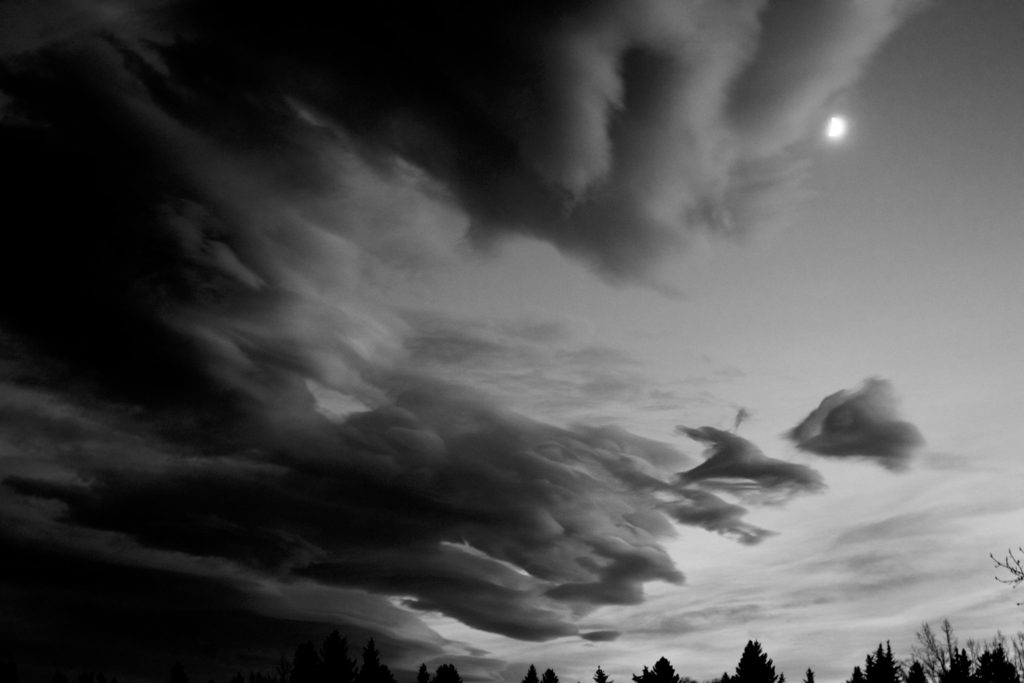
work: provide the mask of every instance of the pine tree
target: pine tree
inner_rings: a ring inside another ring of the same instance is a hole
[[[425,663],[421,663],[416,678],[416,683],[430,683],[430,675],[426,666]]]
[[[324,640],[320,650],[320,683],[353,683],[356,673],[356,662],[348,656],[348,649],[347,638],[341,637],[339,631],[335,630]]]
[[[972,671],[972,667],[971,662],[965,650],[962,649],[958,652],[954,650],[948,671],[940,677],[939,683],[971,683]]]
[[[1013,663],[1009,661],[1001,643],[993,650],[986,649],[980,656],[973,677],[974,683],[1021,683],[1020,678]]]
[[[805,677],[801,683],[815,683],[815,675],[812,669],[808,668],[806,672]]]
[[[927,683],[927,678],[925,674],[924,668],[920,661],[914,660],[908,669],[905,679],[905,683]]]
[[[885,649],[879,644],[874,654],[866,657],[864,676],[866,683],[901,683],[902,677],[899,666],[894,660],[889,642],[887,641]]]
[[[865,683],[865,678],[863,672],[859,666],[855,666],[852,673],[851,679],[848,680],[847,683]]]
[[[614,683],[612,679],[610,679],[600,666],[598,666],[593,677],[594,683]]]
[[[320,658],[314,645],[310,640],[296,647],[290,671],[290,683],[318,683],[320,664]]]
[[[181,662],[175,662],[172,667],[170,674],[170,683],[188,683],[188,677]],[[85,683],[82,676],[87,676],[89,683],[93,683],[94,679],[93,674],[86,674],[84,673],[79,675],[79,683]]]
[[[535,666],[531,664],[526,675],[521,683],[539,683],[539,678]]]
[[[553,669],[547,668],[541,678],[541,683],[559,683],[559,680]]]
[[[634,683],[680,683],[680,678],[669,661],[665,657],[661,657],[654,665],[652,669],[644,666],[640,674],[632,676]]]
[[[354,679],[354,683],[394,683],[394,677],[389,668],[381,663],[380,654],[376,647],[374,639],[371,638],[363,650],[362,664]]]
[[[775,672],[774,664],[762,650],[761,644],[756,641],[749,641],[745,647],[735,671],[733,683],[778,683],[778,677]]]
[[[0,663],[0,683],[18,683],[19,679],[19,674],[17,666],[13,659],[9,658],[6,662]]]
[[[463,683],[461,678],[456,668],[453,664],[442,664],[437,668],[431,683]]]

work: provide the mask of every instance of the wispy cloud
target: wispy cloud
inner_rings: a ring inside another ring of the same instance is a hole
[[[706,486],[743,495],[750,499],[763,501],[782,500],[798,493],[810,493],[822,491],[825,486],[822,476],[816,471],[808,466],[768,457],[751,442],[730,432],[711,427],[689,428],[681,426],[676,429],[691,438],[707,445],[704,462],[691,469],[679,474],[679,481],[684,484],[699,482]]]

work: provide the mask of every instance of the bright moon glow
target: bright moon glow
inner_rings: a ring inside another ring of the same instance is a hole
[[[845,118],[841,116],[833,116],[829,118],[825,132],[826,136],[829,140],[837,141],[842,139],[846,136],[848,128],[848,124]]]

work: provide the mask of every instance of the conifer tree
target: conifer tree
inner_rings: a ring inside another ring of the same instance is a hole
[[[920,661],[914,660],[906,671],[905,683],[927,683],[927,678],[923,666]]]
[[[853,670],[851,678],[846,683],[865,683],[865,678],[863,672],[859,666],[855,666]]]
[[[348,647],[347,640],[335,629],[324,641],[320,650],[320,683],[353,683],[356,672],[356,662],[348,656]]]
[[[170,674],[170,683],[188,683],[188,677],[181,662],[175,662],[172,667]],[[89,683],[94,682],[94,677],[91,673],[87,674],[83,673],[79,675],[79,683],[85,683],[82,676],[87,676]]]
[[[430,683],[430,675],[426,666],[425,663],[421,663],[416,678],[416,683]]]
[[[18,668],[13,659],[9,657],[7,661],[0,664],[0,683],[18,683],[19,679],[19,675]]]
[[[290,674],[290,683],[318,683],[320,660],[316,648],[310,640],[296,648],[293,658]]]
[[[541,683],[559,683],[559,680],[553,669],[547,668],[541,678]]]
[[[539,678],[535,666],[531,664],[522,682],[523,683],[539,683]]]
[[[958,652],[954,650],[948,671],[940,677],[939,683],[971,683],[972,667],[971,662],[965,650],[962,649]]]
[[[801,683],[815,683],[815,675],[812,669],[808,668],[806,672],[805,677]]]
[[[633,683],[680,683],[680,678],[667,658],[661,657],[654,665],[652,669],[644,666],[641,673],[632,675]]]
[[[973,677],[974,683],[1021,683],[1019,675],[1012,662],[1010,662],[1002,645],[998,644],[994,650],[987,649],[980,655]]]
[[[612,679],[610,679],[600,666],[598,666],[593,677],[594,683],[614,683]]]
[[[735,675],[732,679],[732,683],[778,683],[778,677],[775,672],[774,664],[762,650],[761,644],[757,641],[749,641],[745,647],[735,671]]]
[[[461,678],[455,666],[449,663],[450,664],[441,664],[436,670],[431,683],[463,683]]]

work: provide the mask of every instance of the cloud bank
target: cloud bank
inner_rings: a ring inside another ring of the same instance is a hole
[[[86,624],[100,594],[121,610],[95,628],[107,641],[160,643],[162,633],[133,629],[148,609],[235,630],[210,612],[313,629],[340,622],[353,633],[390,633],[398,657],[436,653],[441,646],[416,613],[441,613],[476,628],[526,640],[615,637],[580,625],[596,606],[638,603],[646,582],[684,580],[662,543],[682,522],[753,544],[770,533],[742,522],[743,508],[707,490],[765,501],[821,488],[813,470],[769,458],[744,439],[706,427],[686,432],[712,449],[706,462],[670,478],[693,463],[677,450],[612,427],[565,427],[525,417],[500,401],[459,385],[499,377],[507,363],[538,358],[576,376],[599,361],[612,369],[594,385],[551,373],[574,394],[628,399],[639,383],[615,354],[593,347],[554,357],[542,353],[544,330],[520,330],[497,342],[471,330],[448,332],[387,302],[387,293],[447,263],[463,234],[480,246],[511,234],[542,239],[614,280],[643,280],[657,261],[699,234],[736,234],[788,203],[800,166],[795,149],[830,96],[848,85],[911,3],[650,2],[365,4],[235,2],[57,3],[49,13],[19,2],[0,4],[0,185],[5,189],[5,228],[0,256],[0,402],[0,544],[27,560],[3,576],[5,597],[54,591],[41,610],[20,599],[9,605],[24,652],[39,651],[55,623]],[[208,648],[211,630],[182,633],[181,651]],[[60,566],[91,577],[79,585]]]

